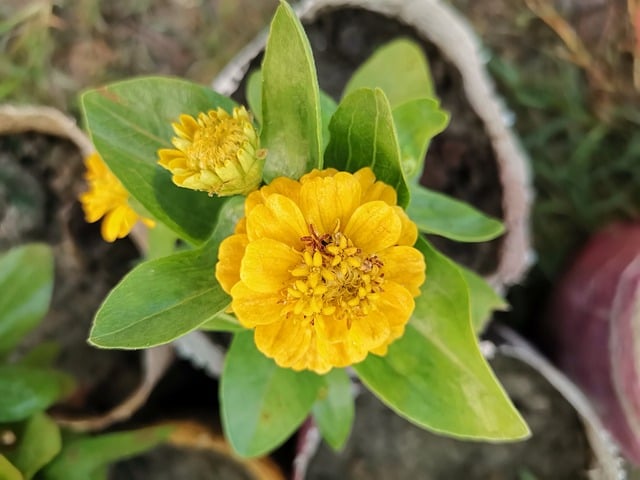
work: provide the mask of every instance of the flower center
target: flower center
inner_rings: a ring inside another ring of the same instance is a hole
[[[290,271],[293,278],[291,285],[283,290],[285,307],[282,314],[287,315],[291,313],[308,317],[313,325],[316,315],[332,316],[338,320],[346,320],[349,329],[355,317],[367,315],[372,310],[372,302],[376,300],[383,289],[384,279],[383,264],[376,255],[365,255],[349,238],[339,231],[339,224],[332,234],[318,235],[313,226],[309,225],[310,235],[300,238],[306,246],[301,253],[301,262]]]
[[[246,139],[245,130],[245,122],[241,119],[237,119],[221,110],[209,112],[209,114],[200,114],[197,120],[199,127],[194,133],[192,143],[183,151],[192,164],[192,168],[196,168],[201,170],[222,167],[229,160],[235,158],[238,151]]]

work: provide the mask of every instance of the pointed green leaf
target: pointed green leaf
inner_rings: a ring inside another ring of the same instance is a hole
[[[503,234],[505,230],[502,222],[488,216],[469,205],[440,193],[432,191],[418,185],[411,185],[411,202],[407,209],[407,214],[416,224],[419,230],[425,233],[431,233],[462,242],[479,242],[491,240]]]
[[[345,88],[343,97],[360,88],[366,87],[371,88],[381,88],[385,93],[391,105],[395,106],[410,100],[423,97],[433,97],[433,90],[431,76],[425,56],[420,46],[407,39],[398,39],[378,49],[353,75]]]
[[[81,436],[64,443],[62,451],[38,476],[44,480],[84,480],[96,478],[105,478],[101,474],[110,463],[140,454],[158,445],[167,439],[173,428],[165,426],[156,426],[137,430],[105,434],[93,437]]]
[[[50,249],[44,244],[32,244],[15,248],[1,255],[0,262],[0,356],[11,351],[23,337],[40,322],[48,310],[53,286],[53,257]]]
[[[449,114],[440,108],[438,101],[432,98],[419,98],[401,104],[395,107],[392,112],[397,131],[401,154],[402,167],[407,179],[419,179],[423,169],[424,159],[430,142],[433,137],[445,129],[449,121]]]
[[[0,370],[0,423],[24,420],[37,412],[44,410],[69,393],[74,384],[71,378],[64,374],[53,370],[17,365],[1,365]]]
[[[229,305],[230,299],[217,282],[214,275],[217,248],[208,248],[183,252],[142,263],[132,270],[110,293],[98,311],[90,333],[89,342],[97,347],[132,349],[147,348],[167,343],[193,330],[214,317]]]
[[[8,459],[5,456],[0,454],[0,480],[22,480],[24,478],[18,469],[10,463]]]
[[[235,316],[224,312],[220,312],[214,317],[200,326],[199,329],[205,331],[220,331],[231,332],[233,333],[247,330],[238,321]]]
[[[322,377],[324,382],[318,394],[318,398],[312,408],[313,417],[323,437],[332,448],[336,450],[341,449],[347,440],[353,423],[355,408],[351,380],[344,369],[333,369]]]
[[[398,204],[404,208],[409,202],[409,191],[405,181],[400,160],[399,147],[390,106],[383,92],[378,89],[374,90],[365,88],[353,92],[342,100],[333,116],[329,126],[330,140],[325,152],[325,166],[353,172],[365,167],[371,167],[377,178],[393,187],[398,192]]]
[[[260,70],[255,70],[249,75],[246,86],[246,98],[249,109],[257,123],[261,125],[262,123],[262,75]]]
[[[471,327],[468,296],[465,282],[455,265],[436,251],[424,239],[418,239],[417,247],[425,256],[428,272],[428,277],[416,302],[415,312],[402,338],[392,344],[385,358],[370,354],[365,361],[354,367],[365,384],[392,409],[415,424],[436,432],[462,438],[497,441],[522,439],[529,435],[529,430],[501,387],[479,350],[475,335]]]
[[[202,246],[195,250],[184,251],[168,256],[143,262],[126,275],[107,297],[97,313],[90,334],[89,342],[103,348],[117,348],[130,349],[147,348],[169,342],[212,320],[229,306],[230,299],[215,279],[215,267],[220,242],[232,232],[243,211],[244,197],[237,196],[226,200],[219,214],[219,221],[210,239]]]
[[[297,178],[311,169],[321,167],[322,163],[321,148],[322,148],[319,92],[315,66],[308,40],[300,23],[291,7],[286,2],[281,2],[272,21],[265,51],[262,69],[263,80],[262,93],[262,116],[261,145],[268,150],[264,171],[265,180],[269,181],[278,176]]]
[[[473,329],[476,334],[482,333],[488,321],[490,320],[492,312],[498,310],[505,310],[509,307],[504,299],[481,277],[467,268],[457,265],[465,280],[469,291],[470,306],[471,312],[471,320]]]
[[[215,223],[217,210],[222,203],[221,199],[209,197],[205,192],[198,192],[178,187],[172,183],[170,173],[158,165],[157,151],[161,148],[173,148],[171,140],[175,135],[170,124],[177,121],[180,114],[196,114],[220,107],[230,112],[235,105],[233,101],[203,86],[171,78],[147,77],[115,83],[99,89],[86,92],[82,97],[82,106],[87,127],[96,148],[109,167],[135,199],[152,215],[171,229],[182,238],[195,244],[199,244],[209,237]]]
[[[7,457],[22,473],[25,480],[31,479],[37,472],[51,461],[61,451],[61,437],[59,428],[53,420],[43,413],[38,412],[27,420],[15,430],[18,439],[18,443],[11,451],[7,453]]]
[[[264,356],[255,346],[253,338],[253,331],[236,334],[226,357],[220,388],[221,413],[224,432],[236,452],[244,456],[257,456],[270,451],[286,440],[302,422],[308,414],[323,382],[321,377],[307,371],[299,372],[278,367],[274,361]]]

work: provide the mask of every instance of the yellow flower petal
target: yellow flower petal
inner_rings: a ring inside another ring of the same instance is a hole
[[[255,340],[257,348],[266,355],[274,359],[277,364],[282,367],[288,368],[298,363],[300,359],[304,358],[308,351],[312,340],[312,332],[303,320],[286,320],[267,325],[260,325],[255,328]]]
[[[240,279],[251,289],[263,293],[271,293],[280,292],[289,282],[292,275],[288,272],[300,261],[300,254],[295,252],[293,248],[285,244],[269,238],[262,238],[251,242],[247,246],[240,267]]]
[[[308,233],[308,227],[302,214],[299,208],[294,201],[280,194],[273,194],[266,198],[263,204],[255,206],[247,217],[246,227],[248,238],[252,241],[261,238],[269,238],[299,248],[302,246],[300,239]]]
[[[314,226],[319,233],[332,233],[336,227],[345,225],[349,218],[360,203],[360,184],[352,175],[344,172],[340,172],[330,177],[319,177],[312,178],[303,184],[300,193],[301,208],[308,223]]]
[[[129,195],[118,179],[109,170],[104,162],[97,153],[93,153],[85,159],[86,172],[85,177],[89,187],[88,191],[84,192],[79,196],[85,215],[86,222],[94,223],[102,218],[101,233],[105,241],[112,242],[129,234],[136,222],[140,220],[150,227],[154,225],[153,220],[141,217],[128,205]]]
[[[248,237],[243,234],[237,234],[229,236],[221,242],[218,253],[219,261],[216,266],[215,274],[216,278],[225,292],[230,293],[233,286],[240,281],[240,270],[241,262],[245,252],[246,247],[248,243]]]
[[[231,290],[232,300],[232,309],[239,321],[244,327],[251,328],[261,325],[273,323],[280,323],[280,312],[282,311],[281,298],[279,295],[271,293],[261,293],[250,289],[242,282],[237,282]]]
[[[420,287],[423,283],[425,279],[425,263],[424,258],[420,252],[414,248],[407,246],[393,246],[378,253],[378,256],[385,266],[385,279],[389,281],[396,282],[404,286],[414,296],[420,295]]]
[[[394,208],[381,201],[373,201],[360,206],[354,212],[344,229],[345,235],[351,239],[356,246],[366,252],[373,253],[377,252],[396,244],[400,236],[402,227],[401,222]]]
[[[400,219],[402,224],[402,228],[400,236],[397,243],[400,245],[414,246],[416,242],[418,237],[418,230],[416,224],[410,219],[406,213],[401,207],[395,206],[394,208],[397,214]]]

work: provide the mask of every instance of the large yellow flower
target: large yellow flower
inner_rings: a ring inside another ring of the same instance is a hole
[[[249,114],[244,107],[236,107],[231,114],[220,108],[199,114],[197,118],[184,114],[179,117],[179,122],[171,124],[177,136],[171,140],[176,149],[162,149],[158,151],[160,165],[172,173],[172,179],[175,184],[182,187],[207,192],[211,195],[228,196],[238,194],[246,194],[256,189],[260,185],[266,151],[259,148],[259,140]]]
[[[101,226],[101,234],[105,241],[112,242],[128,235],[138,219],[151,228],[156,224],[150,219],[142,217],[135,212],[128,204],[129,194],[117,178],[109,169],[97,153],[93,153],[85,159],[86,172],[85,177],[89,187],[88,191],[81,194],[79,198],[85,213],[86,222],[93,223],[103,218]]]
[[[422,254],[412,247],[417,239],[417,228],[396,203],[396,193],[393,188],[376,180],[371,169],[365,168],[353,174],[333,170],[313,171],[297,181],[282,177],[248,196],[245,203],[245,216],[237,225],[235,234],[224,240],[220,246],[216,277],[224,289],[232,298],[232,308],[242,326],[255,329],[254,337],[258,349],[281,366],[299,370],[307,369],[322,373],[362,361],[370,351],[384,356],[390,343],[401,336],[414,308],[414,301],[425,278],[425,264]]]

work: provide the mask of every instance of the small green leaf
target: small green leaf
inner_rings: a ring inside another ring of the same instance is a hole
[[[353,423],[355,411],[351,380],[344,369],[333,369],[322,377],[324,383],[319,391],[318,398],[314,404],[312,410],[314,419],[323,437],[332,448],[336,450],[341,449],[347,440]]]
[[[244,331],[246,328],[242,326],[234,316],[223,312],[222,312],[200,326],[199,329],[206,331],[221,331],[232,332],[232,333]]]
[[[325,152],[325,166],[353,172],[365,167],[371,167],[377,178],[395,188],[398,194],[398,204],[404,208],[409,202],[409,191],[405,181],[400,160],[399,147],[390,106],[383,92],[379,89],[374,90],[365,88],[354,91],[342,100],[331,120],[329,128],[331,138]]]
[[[422,232],[434,234],[462,242],[481,242],[491,240],[503,234],[505,230],[502,222],[488,216],[469,205],[440,193],[432,191],[418,185],[412,185],[411,190],[412,198],[406,212]]]
[[[20,340],[40,322],[48,310],[53,286],[53,257],[50,249],[44,244],[32,244],[15,248],[1,255],[0,262],[0,356],[9,352],[15,347]]]
[[[90,334],[89,342],[97,347],[132,349],[147,348],[167,343],[193,330],[214,317],[229,305],[230,299],[217,282],[214,275],[217,248],[204,248],[183,252],[142,263],[132,270],[110,293],[97,313]]]
[[[306,172],[314,168],[320,168],[322,164],[321,150],[322,146],[319,90],[314,62],[308,40],[300,23],[291,7],[282,0],[272,21],[263,61],[262,72],[263,77],[262,94],[262,117],[261,144],[268,152],[264,170],[265,181],[269,181],[279,176],[298,178]]]
[[[345,88],[343,97],[360,88],[366,87],[371,88],[381,88],[385,93],[391,105],[395,106],[410,100],[423,97],[433,97],[433,90],[431,76],[425,56],[420,46],[407,39],[397,39],[378,49],[353,75]]]
[[[53,370],[29,367],[20,365],[2,365],[0,369],[0,422],[11,422],[23,420],[40,411],[44,410],[69,393],[73,385],[73,381],[67,375]]]
[[[249,75],[246,86],[246,98],[249,109],[257,123],[261,125],[262,123],[262,75],[260,70],[255,70]]]
[[[217,209],[223,204],[220,198],[211,198],[205,193],[177,187],[171,182],[171,174],[158,165],[157,151],[161,148],[173,148],[171,140],[175,135],[171,125],[183,113],[195,116],[199,113],[220,107],[230,112],[235,105],[233,101],[203,86],[172,78],[146,77],[115,83],[99,89],[86,92],[82,97],[82,106],[87,127],[96,148],[109,167],[135,199],[158,220],[166,225],[182,238],[195,244],[199,244],[209,237],[215,223]]]
[[[61,451],[61,437],[59,428],[53,420],[43,413],[38,412],[27,420],[15,430],[19,442],[11,452],[7,453],[7,457],[22,473],[25,480],[31,479],[37,472],[51,461]]]
[[[449,114],[440,108],[438,101],[432,98],[418,98],[401,104],[395,107],[392,112],[397,131],[401,154],[402,167],[407,179],[419,179],[423,169],[424,159],[430,142],[433,137],[445,129],[449,121]]]
[[[84,436],[65,442],[61,453],[41,473],[41,479],[46,480],[84,480],[98,478],[105,478],[103,474],[105,467],[110,463],[140,454],[156,446],[166,440],[171,433],[172,427],[159,426],[130,431],[105,434],[93,437]]]
[[[508,305],[502,297],[481,277],[467,268],[457,265],[461,272],[468,286],[470,303],[472,327],[475,333],[479,335],[484,329],[493,311],[500,310],[506,310]]]
[[[257,456],[270,451],[286,440],[305,419],[323,382],[321,377],[310,372],[299,372],[278,367],[273,360],[266,357],[255,347],[252,330],[236,334],[227,355],[221,380],[220,395],[223,428],[226,436],[237,453],[244,456]]]
[[[90,335],[89,342],[99,347],[131,349],[146,348],[167,343],[211,321],[228,307],[230,299],[215,279],[215,267],[220,242],[232,233],[237,222],[243,213],[244,197],[236,196],[226,200],[219,213],[219,221],[210,239],[198,249],[186,251],[141,263],[124,277],[120,283],[111,291],[98,311]]]
[[[415,312],[402,337],[391,345],[385,358],[369,354],[366,360],[354,367],[363,382],[393,410],[413,423],[433,431],[461,438],[497,441],[524,439],[530,434],[528,428],[505,394],[479,350],[476,337],[471,327],[467,287],[456,266],[436,251],[424,239],[418,239],[417,247],[424,255],[429,273],[421,294],[416,300]]]
[[[23,480],[23,477],[19,470],[9,462],[9,461],[5,456],[0,454],[0,480]]]

